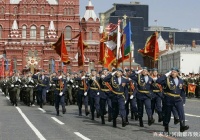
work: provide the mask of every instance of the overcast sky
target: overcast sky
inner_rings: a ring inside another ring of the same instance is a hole
[[[183,30],[193,28],[200,28],[200,0],[136,0],[142,3],[140,4],[145,4],[149,5],[149,26],[156,25],[157,24],[153,20],[157,20],[158,27],[159,26],[163,26],[177,28]],[[95,12],[99,18],[99,12],[104,12],[111,8],[113,3],[130,3],[131,0],[91,0],[95,8]],[[85,6],[88,5],[88,0],[79,0],[80,2],[80,13],[81,17],[84,15],[85,11]]]

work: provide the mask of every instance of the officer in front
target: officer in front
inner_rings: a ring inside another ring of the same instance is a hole
[[[185,118],[184,107],[183,107],[185,103],[185,93],[183,87],[183,80],[178,76],[179,72],[179,70],[178,69],[174,67],[169,72],[162,76],[163,77],[158,78],[156,82],[164,86],[165,88],[165,95],[166,106],[164,122],[165,132],[169,133],[169,124],[171,117],[171,112],[173,107],[175,106],[176,110],[177,109],[180,121],[180,132],[184,132],[184,131],[189,129],[189,125],[185,125]]]

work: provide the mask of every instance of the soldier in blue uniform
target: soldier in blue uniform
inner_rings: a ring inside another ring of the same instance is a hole
[[[184,107],[183,107],[185,103],[185,93],[183,87],[183,81],[178,75],[179,70],[175,67],[171,69],[171,71],[162,76],[163,77],[158,78],[156,82],[164,86],[165,88],[165,95],[166,106],[164,122],[165,132],[168,132],[169,134],[169,124],[171,117],[171,112],[173,107],[177,107],[175,108],[177,109],[180,121],[180,132],[184,132],[184,131],[189,129],[189,126],[185,125],[185,120]]]
[[[113,96],[111,97],[112,107],[113,123],[113,127],[117,127],[116,120],[119,113],[122,119],[122,127],[125,127],[127,125],[126,120],[126,113],[125,104],[128,97],[128,91],[127,86],[128,80],[126,78],[122,77],[123,73],[123,70],[120,68],[116,68],[118,69],[114,72],[110,74],[103,79],[104,82],[107,82],[111,84],[107,86],[109,87],[109,88],[112,92]]]
[[[128,89],[128,98],[125,106],[126,108],[126,113],[127,117],[126,118],[126,122],[129,123],[128,121],[129,109],[129,105],[130,103],[131,113],[131,119],[134,119],[135,117],[135,120],[138,120],[138,109],[136,103],[137,105],[136,99],[136,95],[137,91],[135,87],[136,86],[136,82],[130,78],[128,77],[133,77],[131,76],[135,74],[129,71],[131,70],[127,69],[126,70],[126,76],[129,80],[129,83],[127,83]]]
[[[148,124],[149,126],[153,124],[155,120],[153,119],[152,114],[151,105],[152,91],[152,87],[153,79],[148,75],[148,71],[147,67],[143,67],[143,69],[138,71],[136,75],[132,77],[133,80],[137,82],[137,96],[136,94],[137,102],[138,112],[140,127],[144,127],[143,122],[143,114],[144,104],[145,106],[146,111],[148,118]]]
[[[61,103],[62,109],[62,113],[64,114],[66,113],[65,102],[65,93],[67,85],[66,86],[66,81],[63,77],[63,74],[61,70],[61,75],[59,77],[55,76],[51,78],[54,82],[56,86],[55,91],[54,89],[55,101],[55,106],[57,114],[58,117],[59,115],[59,106]]]
[[[80,72],[80,76],[76,78],[75,77],[75,81],[79,84],[78,85],[79,90],[78,88],[77,102],[79,111],[79,116],[82,116],[82,107],[83,101],[84,99],[85,111],[85,115],[87,116],[89,115],[88,104],[88,95],[86,94],[87,92],[86,93],[87,89],[87,86],[85,73],[82,69]]]
[[[97,117],[98,116],[100,115],[100,104],[99,106],[100,96],[99,98],[100,93],[99,93],[100,91],[99,78],[96,76],[97,74],[95,69],[92,69],[91,72],[91,74],[89,78],[88,79],[87,85],[88,85],[87,93],[85,93],[89,95],[90,106],[91,114],[92,118],[90,119],[94,120],[94,114],[96,108]]]
[[[37,89],[38,89],[37,93],[38,101],[41,109],[46,103],[46,93],[48,92],[49,88],[49,78],[46,76],[45,75],[44,70],[40,71],[42,72],[37,73],[32,76],[33,78],[38,80],[38,84]]]
[[[106,103],[108,106],[108,121],[110,122],[112,119],[112,110],[110,96],[110,92],[111,92],[108,87],[107,87],[105,82],[103,80],[108,74],[108,70],[107,68],[103,68],[102,71],[101,77],[99,81],[101,89],[100,92],[100,112],[102,123],[102,124],[106,124],[105,123],[104,115],[107,113],[106,108]]]
[[[158,70],[157,68],[153,68],[152,71],[153,85],[152,83],[153,89],[153,91],[151,103],[152,115],[153,115],[156,108],[158,115],[158,122],[162,122],[163,118],[162,113],[162,108],[161,104],[163,96],[162,93],[162,89],[161,84],[160,86],[157,82],[156,84],[156,80],[158,79]]]

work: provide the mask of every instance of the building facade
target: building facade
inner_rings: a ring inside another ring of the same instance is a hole
[[[79,13],[79,0],[69,0],[71,1],[63,0],[1,0],[0,3],[0,54],[5,54],[9,66],[13,60],[14,65],[14,69],[18,70],[22,72],[32,69],[34,72],[43,69],[47,72],[57,71],[59,69],[64,69],[65,72],[69,71],[70,72],[76,71],[78,68],[76,57],[77,53],[77,48],[78,38],[71,41],[69,40],[77,35],[81,30],[84,34],[83,41],[88,44],[88,48],[85,51],[85,64],[83,68],[87,70],[89,65],[90,64],[95,62],[98,56],[97,52],[99,52],[99,18],[91,16],[87,13],[81,20]],[[60,58],[51,47],[52,44],[57,41],[58,38],[62,32],[64,33],[66,46],[71,62],[69,65],[64,65],[64,67],[60,61]],[[86,12],[89,13],[94,12],[94,8],[90,0],[87,7],[86,5]],[[96,62],[92,67],[100,67]]]

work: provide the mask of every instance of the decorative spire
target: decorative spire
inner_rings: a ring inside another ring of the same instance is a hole
[[[46,38],[57,38],[58,36],[57,37],[55,27],[53,21],[51,21],[49,27]]]
[[[10,35],[7,35],[11,38],[21,38],[21,34],[19,34],[17,21],[15,20],[14,20],[10,33]]]
[[[97,18],[97,17],[94,11],[94,6],[92,4],[91,0],[89,0],[88,6],[86,6],[86,11],[84,17],[86,21],[90,18],[92,18],[95,22]]]

